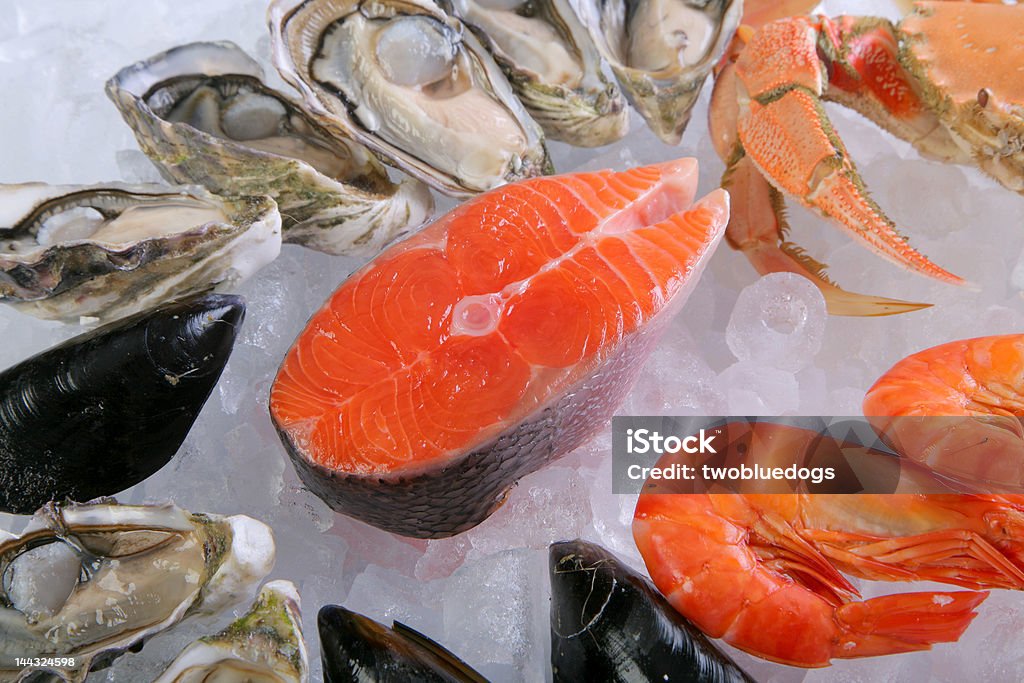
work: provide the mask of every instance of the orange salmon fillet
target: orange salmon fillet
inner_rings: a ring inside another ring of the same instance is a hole
[[[591,375],[619,349],[695,284],[703,261],[719,241],[728,219],[728,196],[721,189],[693,204],[697,180],[697,162],[683,159],[617,173],[608,171],[531,179],[496,189],[465,203],[413,237],[389,249],[347,280],[313,317],[286,356],[271,391],[270,413],[296,463],[331,477],[390,477],[452,467],[460,458],[482,444],[507,434]]]

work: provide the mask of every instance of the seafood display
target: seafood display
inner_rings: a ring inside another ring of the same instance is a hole
[[[620,139],[628,130],[628,109],[619,89],[607,80],[601,69],[601,58],[585,29],[567,0],[547,0],[513,3],[473,0],[448,0],[448,11],[471,27],[505,72],[517,95],[548,138],[588,148],[605,145]]]
[[[730,41],[741,17],[743,2],[733,0],[572,0],[581,20],[588,28],[596,46],[613,71],[631,103],[644,118],[651,130],[666,144],[675,145],[679,143],[703,84]]]
[[[274,0],[269,10],[274,62],[284,79],[301,92],[305,106],[325,128],[358,141],[406,172],[450,195],[468,196],[508,182],[552,171],[541,128],[528,114],[494,60],[466,27],[428,0]]]
[[[304,484],[337,510],[394,533],[426,538],[450,536],[479,524],[500,505],[517,479],[579,446],[605,425],[630,388],[660,332],[694,287],[728,220],[728,196],[719,189],[695,203],[698,164],[690,158],[620,172],[599,172],[533,179],[505,186],[461,205],[410,239],[394,246],[347,280],[312,318],[286,356],[271,391],[270,414]]]
[[[14,106],[0,109],[1,180],[0,193],[0,296],[16,304],[0,311],[0,521],[0,681],[130,681],[539,680],[928,681],[1024,681],[1020,524],[1024,516],[1019,338],[1024,328],[1024,192],[1020,182],[1020,3],[924,3],[902,24],[901,0],[752,1],[728,0],[180,0],[176,3],[80,0],[53,12],[33,0],[13,0],[0,37],[0,83]],[[670,429],[703,422],[716,447],[711,474],[645,480],[666,458],[637,450],[628,428]],[[868,220],[857,232],[915,272],[872,257],[839,233],[820,230],[820,215]],[[840,283],[864,282],[900,300],[849,293],[830,282],[813,253]],[[925,156],[973,164],[933,164],[856,112],[910,136]],[[280,544],[272,582],[246,607],[275,558],[269,528]],[[878,208],[913,229],[910,251]],[[783,211],[788,190],[818,212]],[[443,218],[419,232],[432,204],[429,182]],[[753,461],[756,476],[718,481]],[[793,469],[798,484],[758,474]],[[956,277],[920,277],[937,263]],[[713,66],[717,89],[697,95]],[[79,338],[80,326],[118,321]],[[748,259],[769,276],[752,283]],[[722,235],[744,252],[716,249]]]
[[[695,627],[678,614],[648,581],[601,547],[581,540],[554,543],[550,548],[551,612],[551,666],[554,681],[657,681],[674,680],[707,683],[754,683],[752,679]]]
[[[219,195],[269,195],[277,202],[283,221],[283,240],[334,254],[362,253],[371,255],[402,232],[418,227],[432,212],[432,199],[424,186],[410,179],[399,184],[391,183],[383,166],[361,144],[331,135],[288,96],[265,85],[260,65],[231,42],[201,42],[184,45],[126,67],[107,82],[106,91],[134,132],[140,146],[170,182],[199,184]]]
[[[407,681],[416,681],[454,683],[487,683],[484,678],[451,652],[424,635],[396,621],[392,629],[340,606],[328,605],[319,610],[318,621],[325,683],[340,683],[357,680],[384,683],[401,683]]]
[[[186,648],[153,683],[198,683],[204,681],[215,681],[223,683],[305,683],[308,679],[308,665],[306,648],[301,629],[298,592],[293,584],[287,581],[272,581],[263,586],[250,610],[218,634],[203,637]]]
[[[635,511],[633,534],[654,583],[676,609],[712,637],[720,637],[736,647],[777,662],[806,667],[826,666],[831,659],[864,657],[929,649],[933,644],[956,641],[968,626],[991,588],[1024,589],[1024,496],[918,494],[914,481],[903,481],[895,494],[828,495],[788,494],[685,495],[642,492]],[[931,580],[972,590],[948,592],[935,591],[899,593],[864,600],[842,573],[877,581]],[[774,425],[773,429],[801,432],[800,428]]]
[[[31,679],[34,671],[45,671],[66,682],[83,681],[91,666],[100,667],[129,648],[141,645],[143,640],[194,614],[214,613],[245,597],[269,571],[274,561],[274,544],[269,527],[249,517],[192,514],[172,505],[150,506],[121,506],[103,501],[86,504],[49,504],[38,512],[20,536],[0,541],[0,680],[17,681]],[[51,662],[26,666],[21,660]]]
[[[73,322],[92,317],[105,321],[129,315],[167,301],[214,288],[232,288],[277,257],[281,247],[280,216],[273,200],[268,197],[219,198],[198,187],[181,188],[115,183],[87,186],[53,186],[39,183],[0,186],[0,300],[34,316]]]
[[[993,3],[918,2],[913,13],[897,25],[873,17],[796,17],[765,25],[719,75],[710,112],[710,126],[718,154],[728,163],[723,185],[747,201],[738,205],[727,237],[730,244],[744,252],[759,272],[791,271],[818,282],[832,313],[843,315],[883,315],[920,309],[918,304],[843,292],[824,276],[824,266],[788,240],[782,194],[794,197],[803,205],[834,221],[878,254],[907,269],[955,285],[964,281],[912,248],[867,192],[859,173],[822,107],[822,101],[833,101],[856,110],[890,132],[910,142],[923,156],[949,162],[976,165],[1009,189],[1024,192],[1024,119],[1021,115],[1024,87],[1014,64],[1024,59],[1024,14],[1018,7]]]
[[[863,411],[878,433],[896,452],[962,484],[972,485],[981,492],[1024,491],[1024,353],[1024,334],[1012,334],[956,341],[921,351],[899,361],[874,383],[864,398]]]
[[[237,296],[211,294],[175,302],[101,327],[26,360],[0,373],[0,511],[28,514],[49,501],[67,498],[79,500],[114,494],[147,478],[166,464],[179,449],[225,367],[244,315],[244,302]]]

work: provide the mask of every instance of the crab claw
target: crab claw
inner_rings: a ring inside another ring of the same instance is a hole
[[[754,35],[734,65],[723,70],[719,77],[730,79],[730,86],[738,102],[725,115],[736,121],[734,158],[744,154],[776,190],[792,195],[824,217],[834,219],[874,251],[905,268],[949,283],[964,284],[962,279],[931,262],[907,243],[895,226],[867,194],[863,182],[822,107],[823,79],[831,66],[818,55],[827,53],[837,29],[828,19],[800,17],[770,24]],[[799,256],[799,249],[791,244],[782,251]],[[720,152],[729,142],[724,139],[715,139]],[[781,204],[769,195],[770,203]]]
[[[721,185],[730,191],[733,209],[725,237],[732,247],[743,252],[758,273],[792,272],[808,278],[823,292],[829,314],[851,316],[885,316],[918,310],[932,305],[848,292],[838,287],[824,274],[825,266],[811,258],[796,245],[786,240],[787,226],[782,194],[768,183],[744,151],[736,132],[736,122],[739,115],[739,105],[735,96],[736,86],[735,65],[724,61],[715,82],[709,113],[709,128],[715,149],[728,166]],[[740,37],[743,42],[749,40],[748,34]]]
[[[932,306],[925,303],[917,303],[844,291],[824,275],[824,266],[807,255],[796,245],[784,239],[788,228],[785,218],[783,196],[770,185],[745,154],[729,166],[721,184],[728,190],[733,200],[733,209],[725,237],[733,248],[741,250],[759,273],[792,272],[808,278],[819,288],[825,299],[828,312],[833,315],[854,316],[883,316],[909,312]]]

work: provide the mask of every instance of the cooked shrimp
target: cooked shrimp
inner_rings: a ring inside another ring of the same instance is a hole
[[[902,479],[896,494],[827,495],[795,494],[670,494],[650,492],[666,488],[646,487],[638,502],[633,523],[634,538],[655,584],[678,611],[710,635],[758,656],[795,666],[820,667],[834,658],[851,658],[929,649],[932,644],[958,640],[988,593],[969,591],[903,593],[864,600],[841,572],[865,579],[895,581],[931,580],[971,589],[999,588],[1024,589],[1024,497],[905,493],[921,490],[920,474]],[[760,434],[754,442],[769,453],[751,454],[760,461],[773,455],[770,451],[820,437],[817,433],[791,426],[757,423],[751,427]]]
[[[1024,491],[1024,432],[1021,421],[1024,416],[1024,335],[1016,334],[956,341],[931,348],[902,359],[879,378],[866,394],[862,409],[876,430],[895,450],[940,474],[964,484],[993,491]]]
[[[632,532],[654,582],[678,611],[711,635],[758,656],[794,666],[822,667],[835,658],[851,658],[930,649],[931,644],[958,640],[988,592],[965,591],[902,593],[864,600],[839,571],[874,580],[930,580],[968,587],[1024,588],[1020,541],[1024,510],[1019,502],[976,496],[904,495],[682,495],[642,494],[636,510]]]

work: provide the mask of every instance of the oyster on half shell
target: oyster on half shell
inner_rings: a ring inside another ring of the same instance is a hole
[[[88,186],[51,186],[40,182],[0,186],[0,300],[36,317],[77,322],[82,315],[110,321],[179,297],[216,288],[223,290],[233,287],[276,258],[281,248],[280,217],[275,202],[267,196],[220,198],[199,187],[168,188],[155,185],[129,185],[118,183]]]
[[[245,597],[269,571],[275,558],[271,529],[256,520],[240,515],[225,517],[189,513],[174,506],[125,506],[98,501],[85,504],[49,504],[36,513],[22,534],[0,543],[0,682],[21,681],[41,670],[73,683],[83,681],[91,667],[101,667],[128,648],[194,614],[212,614]],[[16,660],[46,660],[42,666],[23,666]]]
[[[618,140],[628,132],[628,108],[618,87],[607,79],[602,71],[602,60],[589,35],[567,0],[443,0],[444,7],[470,26],[504,71],[518,96],[549,138],[584,147],[602,146]]]
[[[283,219],[283,240],[334,254],[373,254],[398,235],[425,222],[434,206],[427,187],[410,178],[399,184],[391,183],[385,169],[364,146],[329,133],[287,96],[265,85],[261,67],[235,44],[228,42],[199,42],[181,46],[125,68],[107,82],[106,91],[136,135],[139,145],[171,182],[200,184],[218,195],[269,195],[277,201]]]
[[[308,679],[308,656],[301,628],[300,602],[296,587],[289,581],[277,580],[263,586],[250,610],[219,633],[201,638],[185,648],[153,683],[305,683]]]
[[[667,144],[678,144],[705,79],[723,53],[740,21],[742,13],[742,0],[572,0],[581,20],[588,29],[598,49],[609,64],[634,107],[639,111],[655,134]]]
[[[468,196],[522,178],[552,171],[540,128],[527,113],[496,63],[463,24],[428,0],[275,0],[269,10],[274,62],[284,78],[301,91],[306,107],[327,129],[351,136],[399,167],[449,195]]]

